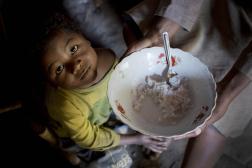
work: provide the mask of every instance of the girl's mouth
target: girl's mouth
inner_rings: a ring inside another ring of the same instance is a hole
[[[89,66],[86,68],[82,70],[84,71],[82,71],[80,76],[80,80],[83,80],[88,73],[88,71],[89,71],[91,67]]]

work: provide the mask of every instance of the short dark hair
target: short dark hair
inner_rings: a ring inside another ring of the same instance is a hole
[[[44,53],[46,50],[48,42],[54,38],[57,34],[58,32],[62,30],[66,32],[70,32],[75,33],[82,34],[80,28],[77,23],[66,14],[61,12],[55,12],[47,19],[46,19],[39,33],[40,34],[38,40],[36,48],[36,54],[40,57],[44,55]]]

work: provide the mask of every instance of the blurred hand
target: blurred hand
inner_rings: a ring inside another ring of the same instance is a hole
[[[193,131],[189,133],[177,136],[171,139],[175,140],[179,140],[187,138],[192,138],[197,136],[201,134],[208,125],[207,121],[205,124],[200,127],[197,128]]]
[[[171,139],[160,137],[156,137],[144,135],[139,135],[140,142],[145,148],[149,149],[154,152],[158,153],[162,153],[163,151],[167,150],[167,149],[171,142]]]
[[[177,23],[169,19],[163,17],[157,16],[153,19],[155,20],[153,24],[152,25],[151,23],[152,27],[148,28],[149,30],[145,37],[142,39],[138,41],[136,41],[129,45],[128,49],[125,54],[126,55],[128,55],[134,52],[147,47],[158,46],[163,46],[162,35],[162,33],[166,31],[167,33],[168,31],[169,35],[170,41],[172,38],[179,29],[180,27]]]

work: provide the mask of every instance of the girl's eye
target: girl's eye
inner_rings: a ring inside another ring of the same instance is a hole
[[[70,50],[71,54],[74,54],[78,49],[78,45],[73,46]]]
[[[56,70],[56,75],[58,75],[63,71],[64,67],[64,65],[59,65]]]

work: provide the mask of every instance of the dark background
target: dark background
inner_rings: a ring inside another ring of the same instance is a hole
[[[36,71],[37,65],[33,62],[36,55],[32,55],[32,51],[37,31],[40,27],[41,23],[49,11],[62,8],[60,0],[35,0],[31,1],[23,0],[0,0],[0,74],[1,81],[0,84],[0,157],[0,167],[37,167],[58,167],[62,168],[67,167],[72,167],[59,153],[56,149],[52,148],[48,143],[39,137],[37,135],[32,128],[31,124],[36,116],[38,108],[34,99],[34,94],[36,94]],[[119,14],[123,11],[129,8],[141,0],[136,1],[132,0],[124,1],[109,0],[109,2]],[[6,108],[11,108],[13,109],[6,110]]]

